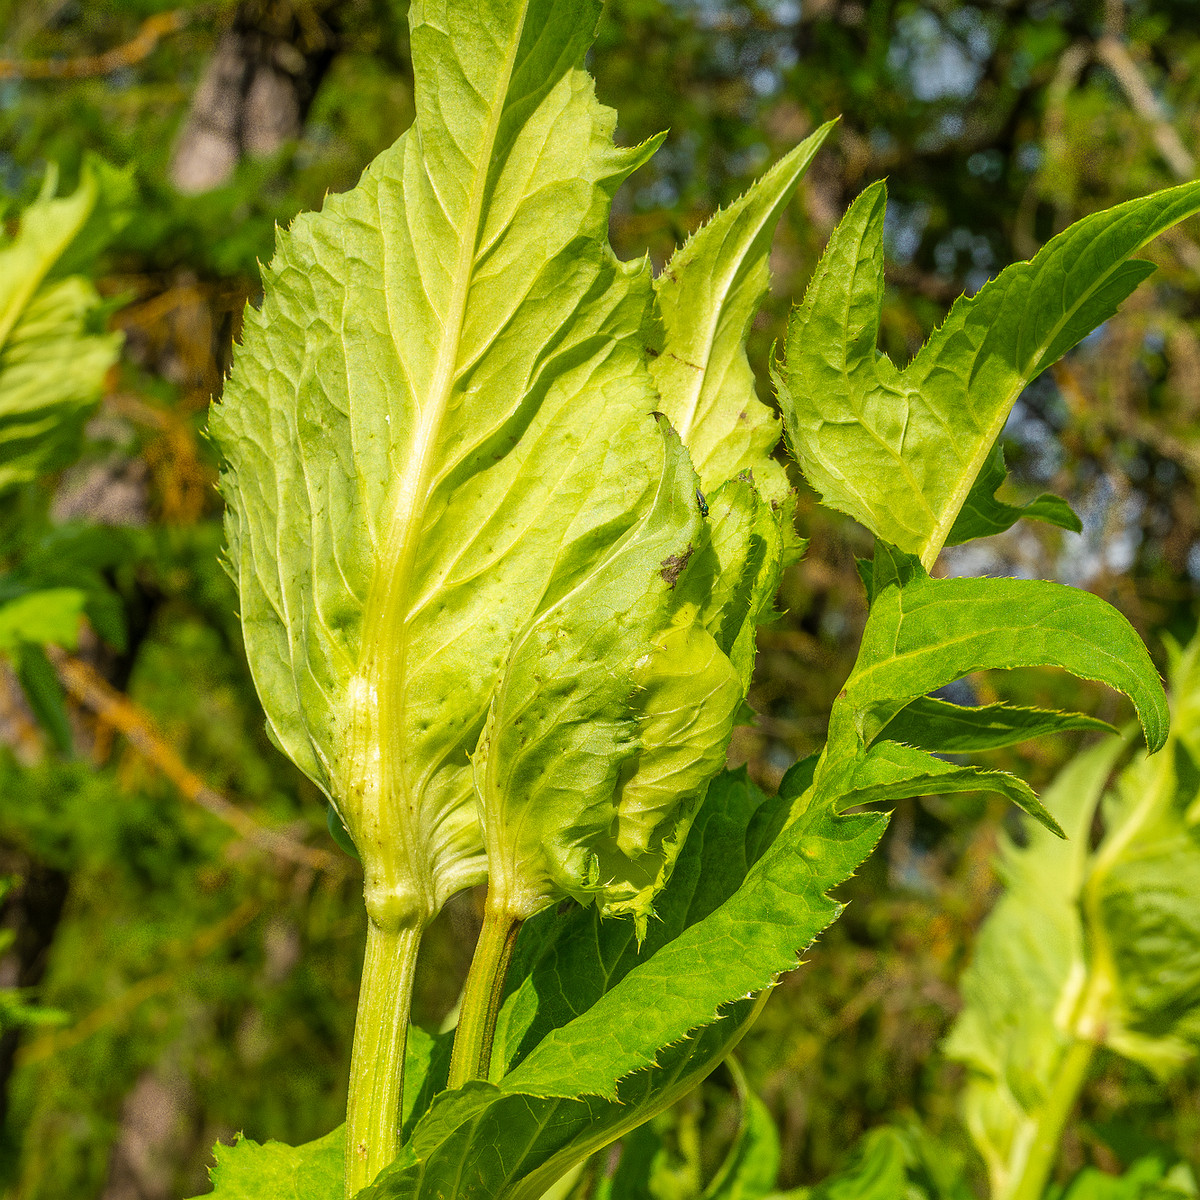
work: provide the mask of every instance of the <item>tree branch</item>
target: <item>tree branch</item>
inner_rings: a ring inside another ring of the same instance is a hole
[[[121,45],[97,55],[86,55],[70,58],[56,58],[33,60],[0,59],[0,80],[21,79],[81,78],[108,74],[141,61],[152,53],[161,39],[184,28],[189,22],[189,14],[182,8],[154,15],[145,20],[134,37]]]
[[[53,646],[47,646],[46,651],[64,687],[79,703],[125,736],[132,747],[165,775],[186,799],[200,806],[236,831],[242,838],[278,857],[303,866],[341,876],[349,872],[341,858],[325,850],[305,845],[283,834],[262,825],[214,789],[205,784],[182,760],[154,728],[150,718],[106,681],[86,663]]]

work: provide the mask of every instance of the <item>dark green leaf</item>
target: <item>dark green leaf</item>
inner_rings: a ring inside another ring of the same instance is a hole
[[[499,1085],[478,1083],[438,1097],[395,1163],[367,1194],[374,1200],[435,1196],[453,1187],[458,1196],[536,1200],[546,1188],[582,1158],[648,1119],[705,1076],[735,1046],[757,1008],[754,997],[797,962],[797,955],[837,914],[840,907],[825,894],[855,869],[878,839],[885,819],[876,814],[844,818],[815,806],[784,827],[755,859],[763,828],[779,823],[758,813],[791,800],[766,801],[742,775],[720,777],[712,785],[640,952],[629,924],[600,921],[593,909],[534,918],[523,931],[510,973],[516,979],[496,1027],[497,1054],[512,1066]]]
[[[65,702],[65,694],[41,644],[26,642],[19,646],[16,656],[16,673],[30,708],[57,748],[64,753],[70,753],[73,748],[73,737]]]
[[[1054,832],[1061,834],[1061,830],[1043,807],[1030,787],[1021,779],[1005,772],[955,764],[935,757],[923,750],[887,741],[878,741],[860,757],[838,761],[822,774],[818,797],[837,803],[839,808],[896,801],[916,795],[986,791],[995,792],[1014,802]]]
[[[856,746],[868,744],[913,700],[980,669],[1055,665],[1083,678],[1101,681],[1131,697],[1152,751],[1165,742],[1169,714],[1161,682],[1141,640],[1123,616],[1095,595],[1059,584],[1030,580],[967,578],[933,579],[921,573],[903,576],[916,560],[886,550],[874,560],[874,596],[856,665],[830,716],[830,756],[857,754]],[[881,583],[885,569],[894,581]]]
[[[1000,748],[1052,733],[1081,730],[1115,733],[1107,722],[1081,714],[1012,706],[1002,703],[976,707],[959,706],[932,696],[924,696],[912,701],[885,726],[879,736],[888,740],[918,746],[930,751],[947,754],[964,754]]]
[[[1007,470],[1001,445],[998,441],[987,459],[952,527],[946,545],[958,545],[977,538],[993,535],[1007,530],[1021,518],[1035,519],[1075,532],[1083,530],[1080,519],[1065,500],[1053,494],[1043,494],[1023,505],[1013,505],[997,499],[995,493],[1006,478]]]

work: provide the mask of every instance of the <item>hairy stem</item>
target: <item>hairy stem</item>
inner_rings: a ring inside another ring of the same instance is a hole
[[[394,931],[386,931],[370,919],[354,1037],[346,1125],[345,1193],[348,1198],[369,1185],[398,1154],[404,1064],[413,976],[422,929],[420,924],[405,925]]]
[[[1088,1040],[1075,1040],[1067,1051],[1059,1067],[1053,1088],[1037,1117],[1033,1138],[1024,1161],[1007,1194],[1007,1200],[1041,1200],[1058,1155],[1059,1147],[1066,1123],[1085,1081],[1088,1068],[1095,1050],[1095,1043]]]
[[[452,1088],[460,1087],[471,1080],[488,1078],[494,1032],[508,966],[522,921],[505,907],[490,904],[490,896],[483,925],[466,982],[452,1054],[448,1084]]]

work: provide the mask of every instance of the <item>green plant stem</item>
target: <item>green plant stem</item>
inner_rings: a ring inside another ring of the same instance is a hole
[[[346,1125],[345,1193],[348,1198],[369,1185],[383,1168],[393,1161],[399,1150],[400,1118],[405,1053],[413,977],[422,928],[418,923],[387,932],[370,919],[354,1037]]]
[[[1089,1040],[1075,1040],[1067,1051],[1059,1067],[1054,1085],[1037,1118],[1033,1140],[1019,1174],[1007,1194],[1007,1200],[1041,1200],[1058,1155],[1060,1143],[1066,1122],[1082,1089],[1096,1044]]]
[[[449,1072],[449,1087],[460,1087],[471,1080],[488,1078],[494,1032],[508,966],[522,921],[505,907],[489,903],[464,990]]]

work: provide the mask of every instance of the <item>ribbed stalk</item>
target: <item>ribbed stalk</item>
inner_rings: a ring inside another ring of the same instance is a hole
[[[1084,1083],[1096,1044],[1086,1040],[1076,1040],[1069,1048],[1058,1068],[1053,1088],[1037,1117],[1035,1130],[1028,1154],[1005,1200],[1041,1200],[1058,1155],[1064,1128]]]
[[[420,925],[405,926],[396,931],[385,931],[370,919],[353,1045],[346,1127],[345,1194],[348,1198],[369,1185],[398,1155],[405,1052],[414,971],[422,929]]]
[[[504,908],[489,903],[464,990],[451,1059],[449,1082],[451,1088],[461,1087],[472,1079],[488,1079],[495,1026],[506,975],[522,920]]]

